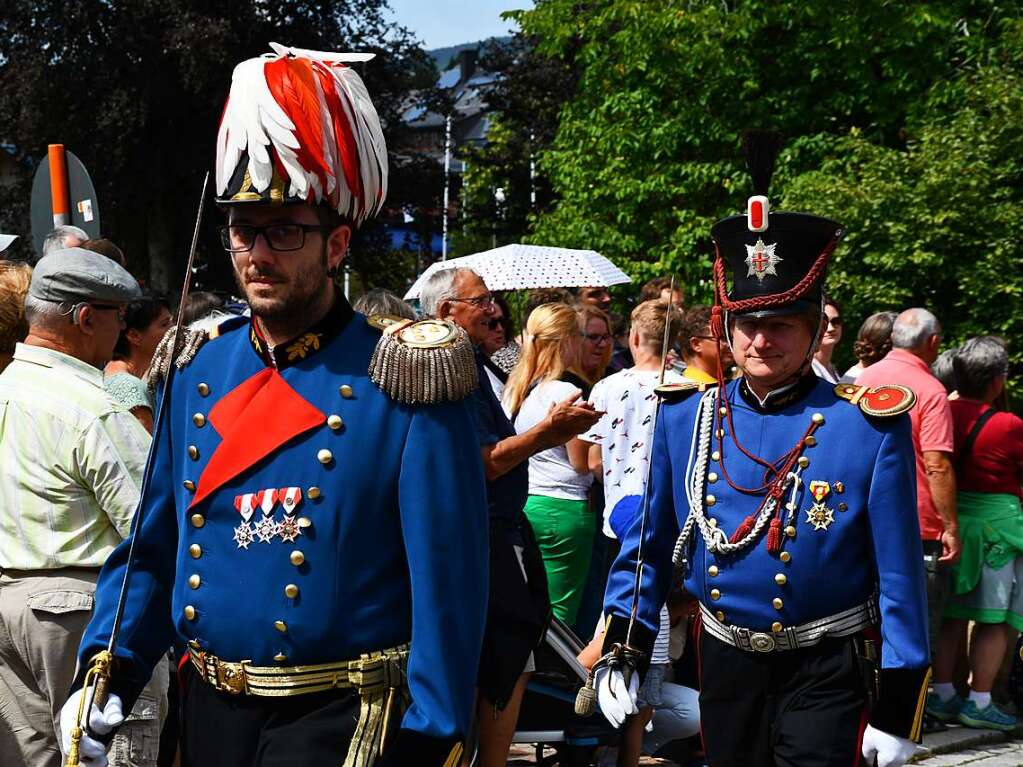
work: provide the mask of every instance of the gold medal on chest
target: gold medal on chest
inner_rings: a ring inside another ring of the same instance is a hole
[[[825,481],[813,480],[807,485],[815,501],[810,509],[806,510],[807,522],[816,530],[827,531],[830,524],[834,523],[834,512],[825,504],[824,499],[830,494],[831,490],[829,483]]]

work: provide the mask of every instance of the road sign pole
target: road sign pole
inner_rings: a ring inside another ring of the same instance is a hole
[[[48,149],[48,156],[50,171],[51,196],[53,223],[54,227],[70,224],[70,212],[68,188],[68,180],[64,144],[49,144]]]

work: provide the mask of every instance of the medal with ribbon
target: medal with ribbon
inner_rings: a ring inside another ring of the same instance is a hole
[[[260,542],[269,543],[277,536],[278,523],[273,520],[273,511],[278,499],[278,493],[276,489],[268,489],[255,492],[257,506],[262,510],[262,519],[255,526],[255,534]]]
[[[301,529],[294,516],[295,511],[302,499],[302,492],[300,487],[285,487],[276,492],[284,512],[284,516],[277,528],[278,534],[283,542],[294,542],[301,533]]]
[[[255,533],[250,522],[255,510],[255,493],[249,493],[241,495],[235,497],[234,503],[235,507],[241,516],[243,521],[234,529],[233,539],[237,544],[238,548],[245,549],[253,542]]]
[[[808,488],[815,501],[807,512],[807,522],[816,530],[827,531],[830,524],[834,522],[834,512],[826,506],[824,499],[831,493],[831,488],[828,482],[819,480],[814,480],[809,483]]]

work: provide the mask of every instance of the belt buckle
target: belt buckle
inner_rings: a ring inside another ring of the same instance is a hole
[[[217,660],[216,669],[216,682],[215,687],[219,690],[226,692],[233,695],[238,695],[246,692],[246,678],[243,663],[230,663]]]
[[[764,653],[772,652],[776,649],[777,643],[774,637],[768,633],[760,632],[752,632],[749,637],[749,645],[755,652]]]

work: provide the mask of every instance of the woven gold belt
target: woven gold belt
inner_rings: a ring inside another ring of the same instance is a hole
[[[189,642],[189,660],[205,682],[219,691],[235,695],[243,694],[262,697],[277,697],[303,695],[337,689],[357,689],[362,696],[404,686],[404,671],[408,655],[408,645],[372,653],[367,653],[354,660],[311,665],[268,667],[252,665],[250,661],[228,662],[200,649],[194,642]]]

